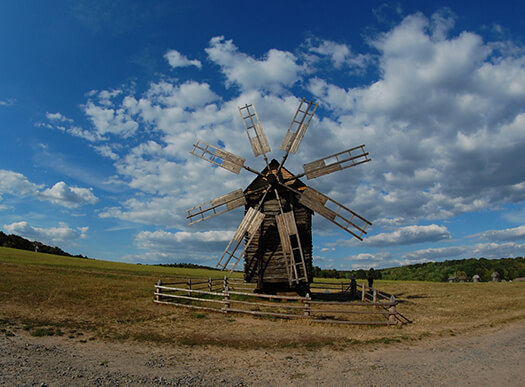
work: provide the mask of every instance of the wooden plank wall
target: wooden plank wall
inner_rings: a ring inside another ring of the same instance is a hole
[[[261,227],[253,239],[245,254],[245,281],[257,283],[261,274],[263,283],[288,283],[288,277],[285,259],[283,255],[278,230],[275,221],[275,215],[280,213],[279,204],[271,192],[265,200],[261,209],[266,216]],[[311,283],[313,276],[312,247],[312,211],[300,204],[289,191],[279,191],[281,202],[285,211],[289,211],[293,207],[299,233],[309,279]],[[248,195],[246,208],[257,205],[261,195],[261,193]],[[259,269],[262,262],[262,271]]]

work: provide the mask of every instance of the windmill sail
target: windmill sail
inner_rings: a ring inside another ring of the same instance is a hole
[[[334,154],[313,162],[303,165],[304,171],[304,175],[306,175],[307,179],[311,179],[361,164],[372,160],[368,157],[369,153],[364,150],[365,145],[361,145],[356,147]]]
[[[279,234],[283,252],[285,257],[290,287],[293,283],[308,282],[308,278],[305,261],[295,218],[292,211],[276,215],[275,218]]]
[[[225,169],[238,174],[243,167],[246,159],[204,142],[200,140],[197,140],[193,147],[192,151],[190,153],[200,158]]]
[[[247,104],[243,107],[238,107],[244,125],[249,138],[250,143],[255,157],[266,153],[271,151],[270,147],[264,132],[260,121],[255,108],[253,104]]]
[[[362,236],[366,233],[366,228],[372,224],[370,222],[361,216],[332,199],[316,190],[310,187],[308,187],[299,195],[299,202],[332,222],[360,240],[362,240]]]
[[[232,273],[238,263],[243,257],[247,248],[251,242],[257,230],[260,226],[265,216],[263,213],[252,207],[250,207],[232,239],[221,256],[216,266],[222,270],[225,270],[233,258],[233,265],[230,269],[229,274]],[[245,242],[244,247],[241,252],[242,253],[236,255],[238,249],[244,240]]]
[[[246,200],[242,189],[234,191],[210,201],[204,203],[187,210],[186,209],[187,214],[186,218],[190,220],[190,225],[200,222],[204,220],[226,212],[246,204]]]
[[[285,151],[287,153],[295,154],[302,140],[319,104],[312,101],[307,101],[304,97],[299,106],[289,127],[281,145],[280,149]]]

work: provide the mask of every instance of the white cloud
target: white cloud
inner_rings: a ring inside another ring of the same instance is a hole
[[[126,138],[132,136],[138,128],[138,123],[133,120],[126,110],[122,108],[114,109],[105,104],[99,105],[95,105],[92,101],[88,101],[84,107],[84,112],[92,122],[96,129],[98,136],[103,136],[107,134],[117,135]]]
[[[6,100],[0,100],[0,106],[10,106],[15,105],[13,104],[17,101],[14,99],[10,99]]]
[[[450,246],[452,247],[431,248],[418,250],[407,253],[402,255],[405,264],[411,264],[409,263],[429,261],[436,259],[440,259],[441,260],[449,258],[453,258],[458,257],[462,255],[469,254],[469,250],[472,250],[471,246]]]
[[[518,227],[501,230],[489,230],[473,235],[476,237],[487,240],[492,241],[506,241],[521,240],[525,239],[525,225],[523,225]]]
[[[38,193],[37,197],[42,200],[46,200],[70,208],[74,208],[86,204],[95,204],[99,199],[93,194],[91,189],[75,187],[71,187],[62,181],[57,183],[52,187],[44,190]]]
[[[206,104],[218,99],[218,96],[210,90],[210,86],[206,83],[200,83],[192,81],[188,81],[180,85],[175,85],[166,81],[162,81],[158,83],[152,83],[146,95],[150,101],[158,103],[168,107],[193,108],[204,106]]]
[[[225,243],[231,239],[233,235],[234,231],[216,231],[196,232],[192,233],[188,232],[177,232],[173,233],[165,231],[144,231],[139,233],[135,237],[135,243],[138,248],[147,250],[147,257],[149,260],[158,261],[197,262],[202,264],[215,265],[218,259],[220,252],[225,248]]]
[[[371,60],[371,55],[354,54],[349,46],[345,44],[342,44],[327,40],[317,41],[319,40],[309,40],[307,43],[309,51],[316,54],[329,57],[335,68],[340,70],[344,65],[357,70],[361,70],[365,68]]]
[[[175,50],[169,50],[164,56],[166,60],[167,60],[171,67],[175,68],[180,67],[194,66],[200,69],[203,66],[199,60],[191,60],[186,57]]]
[[[227,40],[222,36],[211,38],[209,47],[206,50],[210,60],[220,66],[221,70],[227,78],[226,83],[227,86],[238,85],[242,90],[261,89],[268,90],[276,92],[281,90],[285,86],[291,86],[301,79],[301,74],[305,71],[297,62],[297,58],[292,53],[275,49],[270,49],[261,61],[239,51],[232,40]]]
[[[31,226],[27,221],[21,221],[10,224],[3,225],[3,228],[9,233],[18,235],[31,240],[36,240],[48,244],[52,244],[54,245],[64,243],[69,243],[87,236],[88,227],[81,227],[76,230],[72,229],[62,222],[59,227],[44,228]]]
[[[119,160],[119,155],[113,151],[113,149],[108,145],[102,145],[98,146],[92,146],[96,151],[98,153],[104,157],[108,158],[114,161]]]
[[[19,173],[12,171],[0,169],[0,200],[2,193],[7,193],[13,195],[23,195],[34,194],[41,186],[35,184],[30,182],[25,176]]]
[[[46,118],[51,121],[66,122],[73,122],[73,120],[69,118],[68,118],[60,113],[52,113],[46,112]]]
[[[418,225],[402,227],[390,233],[383,233],[366,238],[363,242],[366,246],[372,246],[376,247],[383,246],[407,245],[428,242],[434,242],[450,238],[451,237],[450,233],[446,227],[433,224],[432,225],[422,226],[416,226]]]
[[[476,257],[482,257],[492,259],[501,258],[505,257],[505,258],[521,256],[524,256],[523,252],[525,248],[525,244],[520,244],[512,242],[500,244],[496,243],[489,243],[479,244],[474,247],[472,255]]]

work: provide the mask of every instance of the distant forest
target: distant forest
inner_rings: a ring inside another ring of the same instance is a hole
[[[374,278],[378,279],[393,280],[413,280],[439,282],[447,282],[450,276],[460,277],[465,275],[469,281],[475,274],[479,275],[482,281],[492,281],[492,272],[498,272],[500,280],[511,280],[521,277],[525,277],[525,258],[520,257],[516,258],[511,258],[489,259],[484,258],[476,259],[475,258],[454,260],[448,260],[441,262],[432,262],[374,270]],[[340,271],[333,269],[322,269],[316,266],[314,269],[314,276],[320,278],[349,278],[353,275],[358,279],[365,279],[368,275],[368,271],[364,270],[344,271]]]
[[[32,251],[37,251],[42,253],[46,253],[63,256],[82,258],[88,258],[81,255],[72,255],[64,251],[58,247],[53,247],[49,246],[37,241],[30,241],[22,237],[12,234],[8,235],[0,231],[0,246]]]

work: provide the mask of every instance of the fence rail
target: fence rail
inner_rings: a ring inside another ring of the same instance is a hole
[[[361,294],[357,301],[321,301],[314,298],[309,294],[304,296],[273,295],[252,293],[235,290],[250,289],[255,289],[241,280],[207,278],[207,280],[199,279],[191,279],[165,283],[159,280],[155,286],[154,301],[159,304],[171,305],[194,309],[226,313],[240,313],[261,316],[267,316],[294,319],[307,319],[314,322],[362,325],[392,325],[411,322],[397,311],[397,302],[394,297],[381,292],[376,289],[367,289],[366,285],[359,286]],[[348,283],[315,283],[315,288],[327,290],[327,286],[342,292],[348,291],[345,287]]]

